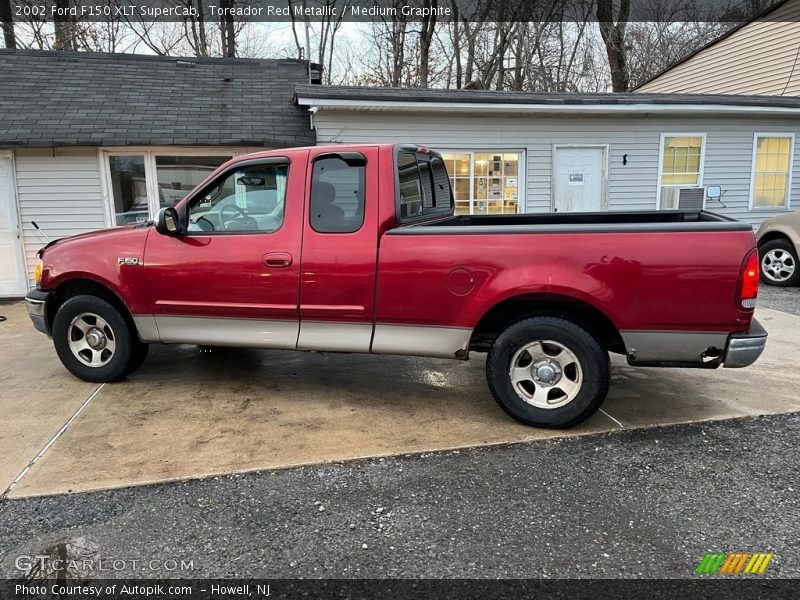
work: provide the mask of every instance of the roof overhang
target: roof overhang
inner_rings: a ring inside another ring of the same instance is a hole
[[[429,101],[364,100],[302,96],[298,94],[296,101],[298,105],[306,106],[313,114],[322,110],[351,111],[428,112],[500,114],[533,114],[608,115],[687,115],[732,114],[800,116],[800,107],[772,106],[764,105],[697,103],[656,103],[648,102],[579,104],[551,103],[544,104],[528,103],[455,102]]]

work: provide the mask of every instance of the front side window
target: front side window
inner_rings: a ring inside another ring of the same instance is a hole
[[[278,230],[283,223],[288,172],[288,164],[278,165],[256,165],[243,167],[227,172],[192,199],[188,206],[189,232],[223,233],[258,232],[268,233]]]
[[[310,217],[312,228],[319,233],[352,233],[357,231],[363,226],[365,205],[365,161],[363,156],[355,153],[345,155],[334,155],[321,157],[314,161],[312,176],[310,203]]]
[[[699,188],[702,184],[702,169],[704,137],[700,135],[674,135],[662,137],[661,160],[661,176],[660,180],[661,194],[661,200],[660,204],[662,209],[676,209],[681,208],[681,189],[692,188]],[[694,196],[688,193],[684,194],[687,199]]]
[[[456,213],[465,215],[474,214],[513,214],[518,213],[520,189],[520,172],[521,152],[466,151],[464,152],[448,152],[442,154],[454,192]]]
[[[792,137],[787,135],[764,136],[755,135],[754,162],[752,188],[752,208],[780,208],[788,206],[789,196],[789,183],[791,170],[792,152]]]

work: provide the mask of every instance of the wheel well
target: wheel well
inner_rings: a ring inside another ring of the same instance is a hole
[[[497,304],[484,315],[474,330],[470,342],[470,349],[479,352],[487,352],[496,338],[510,325],[523,319],[538,316],[550,316],[562,318],[581,326],[595,336],[605,350],[625,354],[625,346],[619,331],[610,319],[601,311],[585,302],[566,296],[551,294],[535,294],[515,297]]]
[[[57,286],[54,297],[48,304],[48,308],[47,313],[50,327],[51,326],[56,313],[60,307],[67,299],[79,295],[92,295],[103,299],[111,304],[118,310],[131,328],[131,332],[137,332],[135,324],[129,310],[123,301],[116,293],[106,286],[96,281],[87,279],[73,279],[64,282]]]
[[[781,232],[770,232],[766,234],[758,240],[758,247],[761,247],[767,243],[772,241],[779,240],[787,242],[792,244],[790,238],[785,234]]]

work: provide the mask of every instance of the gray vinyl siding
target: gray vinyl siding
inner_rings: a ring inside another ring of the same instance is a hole
[[[797,118],[737,116],[719,117],[621,117],[601,115],[584,117],[466,115],[438,113],[432,114],[371,111],[321,110],[313,116],[319,143],[393,142],[426,144],[436,149],[491,150],[523,150],[527,158],[526,173],[525,208],[527,212],[546,212],[551,210],[551,173],[554,144],[605,145],[609,146],[608,179],[608,210],[651,210],[657,208],[660,143],[662,133],[706,133],[706,142],[703,185],[721,185],[724,206],[713,201],[705,208],[757,225],[762,219],[782,211],[749,210],[750,187],[754,132],[794,133],[800,139],[800,122]],[[791,198],[791,208],[800,208],[800,159],[795,146]],[[623,165],[623,157],[627,153],[627,165]]]
[[[46,235],[52,239],[78,234],[106,227],[106,213],[97,152],[94,148],[76,149],[19,149],[15,151],[16,179],[19,208],[23,235],[25,260],[29,281],[32,285],[32,272],[37,250],[47,243],[44,237],[33,228],[30,221],[36,221]]]
[[[692,93],[715,94],[780,95],[800,96],[800,75],[795,64],[800,44],[800,0],[792,0],[775,11],[767,21],[754,21],[716,43],[711,45],[635,90],[644,93]]]

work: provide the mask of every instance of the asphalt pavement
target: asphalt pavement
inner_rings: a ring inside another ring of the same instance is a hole
[[[766,285],[762,283],[759,288],[758,297],[758,307],[767,308],[781,311],[796,315],[800,315],[800,287],[779,287]]]
[[[64,552],[118,560],[127,566],[104,575],[146,577],[382,578],[387,577],[455,578],[563,578],[692,577],[706,551],[775,553],[763,577],[800,577],[800,489],[800,454],[797,449],[800,413],[747,419],[624,431],[557,440],[349,462],[97,492],[4,501],[0,506],[0,577],[19,577],[18,558],[51,552],[60,545]],[[184,565],[171,571],[145,570],[131,561],[153,559]]]

